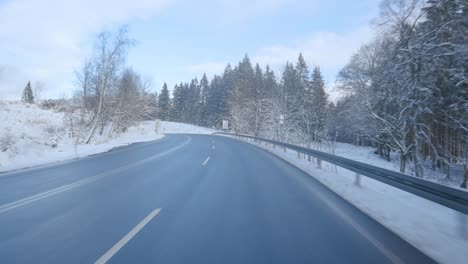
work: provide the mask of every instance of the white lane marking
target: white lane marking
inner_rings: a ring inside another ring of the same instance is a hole
[[[94,263],[96,264],[102,264],[106,263],[129,241],[146,225],[161,211],[161,208],[157,208],[146,217],[136,226],[126,235],[119,241],[109,250],[100,258]]]
[[[212,147],[213,151],[215,148],[214,144]]]
[[[159,154],[151,156],[147,158],[127,165],[110,171],[93,176],[89,178],[72,183],[41,193],[34,195],[0,206],[0,214],[11,210],[15,208],[23,206],[28,204],[62,192],[76,188],[85,184],[93,182],[110,175],[126,170],[130,169],[159,158],[170,153],[179,149],[186,145],[191,141],[191,137],[187,137],[187,140],[180,145]]]
[[[209,155],[204,162],[203,161],[202,166],[205,166],[208,162],[210,159]]]

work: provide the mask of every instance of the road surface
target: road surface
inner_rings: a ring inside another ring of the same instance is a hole
[[[433,261],[390,231],[364,214],[303,172],[271,154],[248,144],[226,137],[210,135],[168,135],[160,141],[135,144],[81,160],[0,175],[0,263],[380,263],[432,263]]]

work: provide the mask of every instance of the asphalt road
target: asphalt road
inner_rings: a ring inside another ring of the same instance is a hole
[[[431,259],[381,225],[364,214],[303,172],[265,151],[230,138],[206,135],[169,135],[159,141],[135,144],[106,153],[67,163],[4,174],[0,174],[0,263],[153,263],[413,263],[433,263]]]

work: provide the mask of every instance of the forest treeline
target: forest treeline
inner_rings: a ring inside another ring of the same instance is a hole
[[[127,49],[133,43],[127,36],[125,30],[112,34],[102,34],[96,52],[79,73],[80,91],[77,95],[83,110],[81,122],[87,127],[87,138],[88,143],[95,132],[104,133],[109,126],[113,132],[123,131],[137,120],[160,118],[159,119],[220,128],[223,120],[228,120],[232,131],[310,146],[324,142],[334,141],[373,146],[382,157],[390,159],[392,153],[398,153],[401,172],[408,172],[407,167],[418,177],[424,177],[424,170],[443,168],[449,178],[451,164],[465,164],[465,188],[467,178],[468,98],[468,1],[454,0],[384,0],[380,7],[380,13],[373,23],[375,30],[374,39],[361,47],[339,73],[336,85],[344,96],[333,102],[329,100],[320,68],[308,63],[300,53],[295,62],[287,62],[278,75],[268,66],[263,67],[252,63],[247,55],[236,65],[227,65],[224,71],[209,79],[206,74],[189,82],[175,85],[171,92],[165,83],[159,95],[147,92],[147,85],[137,73],[125,67],[124,61]]]

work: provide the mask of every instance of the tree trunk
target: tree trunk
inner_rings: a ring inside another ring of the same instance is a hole
[[[468,166],[465,162],[464,169],[464,179],[460,187],[463,188],[467,189],[468,188],[467,184],[468,186]]]
[[[405,173],[406,166],[406,162],[407,158],[406,155],[402,154],[400,156],[400,171],[401,173]]]
[[[413,152],[414,161],[415,171],[416,177],[422,178],[423,176],[423,166],[420,159],[419,154],[415,152],[414,154]]]
[[[87,138],[85,143],[88,144],[90,143],[91,139],[93,136],[97,127],[98,123],[98,122],[100,119],[101,114],[102,110],[103,98],[101,94],[99,101],[98,109],[93,125],[91,130]]]

